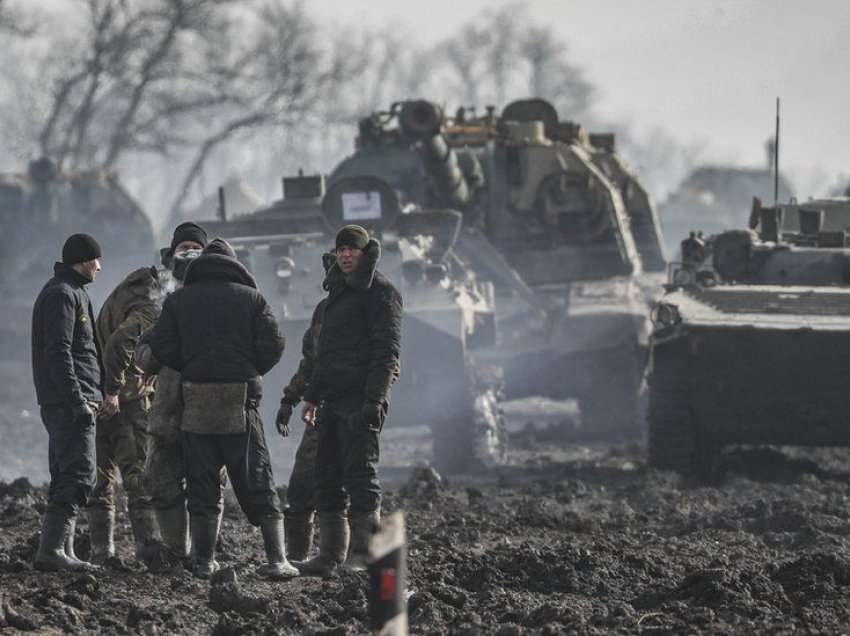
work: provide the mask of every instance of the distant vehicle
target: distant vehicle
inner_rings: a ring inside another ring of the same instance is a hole
[[[368,174],[382,178],[398,192],[403,205],[455,208],[464,214],[455,250],[477,276],[494,284],[499,348],[493,351],[494,364],[504,369],[507,396],[517,398],[537,395],[579,399],[583,432],[596,436],[639,431],[641,390],[649,337],[648,308],[641,279],[645,271],[664,272],[665,262],[658,219],[650,197],[616,153],[613,134],[587,135],[577,123],[561,121],[552,105],[538,98],[512,102],[499,115],[493,107],[479,117],[462,108],[450,119],[438,105],[422,100],[403,101],[361,120],[356,152],[336,166],[329,181]]]
[[[86,232],[96,237],[103,250],[103,270],[89,291],[96,303],[104,299],[127,273],[145,264],[154,262],[156,251],[151,223],[141,208],[120,184],[115,175],[101,171],[67,173],[60,171],[50,159],[44,158],[31,162],[26,174],[0,174],[0,234],[5,242],[0,254],[0,292],[3,298],[0,311],[0,394],[8,394],[13,401],[27,403],[29,409],[34,401],[31,384],[30,355],[30,326],[32,305],[40,289],[52,274],[54,262],[61,260],[61,250],[65,239],[74,232]]]
[[[401,209],[394,189],[377,177],[352,177],[337,180],[326,193],[323,176],[301,176],[284,179],[284,198],[266,208],[233,219],[216,222],[201,222],[211,236],[225,237],[235,248],[239,259],[251,271],[282,322],[289,342],[283,361],[266,380],[266,417],[273,420],[277,402],[274,397],[295,371],[300,357],[300,340],[320,299],[324,296],[322,254],[333,248],[334,235],[341,226],[352,222],[366,225],[383,244],[379,268],[399,288],[404,300],[401,377],[392,390],[387,427],[422,425],[431,427],[434,461],[440,470],[455,472],[495,465],[505,461],[507,444],[504,419],[499,406],[501,376],[497,369],[479,362],[477,354],[496,343],[493,286],[481,281],[456,252],[462,219],[459,212],[445,209]]]
[[[721,449],[729,444],[850,445],[850,429],[845,418],[850,411],[850,286],[850,199],[822,199],[765,208],[755,200],[747,229],[731,230],[707,237],[695,232],[681,243],[682,261],[671,265],[666,294],[654,308],[649,401],[649,460],[652,466],[705,477],[713,475]]]

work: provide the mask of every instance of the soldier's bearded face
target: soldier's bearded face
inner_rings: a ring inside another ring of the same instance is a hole
[[[93,282],[95,279],[98,272],[102,270],[100,259],[96,258],[91,260],[80,263],[72,267],[89,280]]]
[[[359,248],[348,246],[341,246],[336,249],[336,261],[338,266],[343,273],[348,274],[356,270],[363,256],[363,251]]]

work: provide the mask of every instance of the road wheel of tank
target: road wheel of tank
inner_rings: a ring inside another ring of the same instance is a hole
[[[481,386],[479,382],[473,381],[468,403],[453,416],[432,426],[433,452],[433,462],[438,471],[449,473],[467,472],[491,468],[507,462],[508,438],[505,419],[500,404],[500,391],[495,386]]]
[[[691,411],[686,368],[686,353],[675,348],[657,348],[652,355],[649,385],[648,425],[648,446],[649,464],[655,468],[678,471],[687,474],[695,473],[698,444],[698,437],[695,422]]]

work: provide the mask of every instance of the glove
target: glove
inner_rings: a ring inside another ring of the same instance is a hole
[[[281,404],[277,414],[275,422],[277,429],[281,436],[288,437],[290,433],[289,422],[294,406],[286,402],[281,402]]]
[[[361,416],[362,420],[367,427],[379,430],[382,428],[384,413],[383,403],[369,400],[361,406]]]
[[[95,421],[95,414],[91,407],[86,403],[82,403],[73,406],[71,410],[74,421],[74,423],[82,427],[92,425]]]

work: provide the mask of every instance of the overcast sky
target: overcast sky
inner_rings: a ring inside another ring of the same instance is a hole
[[[782,97],[782,162],[797,180],[800,195],[819,194],[805,191],[839,173],[850,173],[850,94],[846,69],[850,55],[850,2],[842,0],[528,0],[534,21],[555,27],[598,90],[597,110],[608,118],[626,119],[639,129],[662,125],[681,141],[708,141],[707,158],[759,165],[764,163],[764,140],[773,132],[775,97]],[[472,19],[484,9],[506,3],[489,0],[425,0],[400,2],[396,0],[312,0],[306,5],[324,19],[339,23],[397,24],[424,42],[436,41],[453,33],[457,23]]]
[[[534,22],[551,26],[562,35],[576,62],[598,88],[596,110],[610,120],[629,121],[638,131],[661,126],[682,142],[706,142],[705,159],[763,166],[765,141],[774,129],[775,97],[782,97],[782,164],[795,180],[800,196],[815,194],[840,173],[850,174],[850,93],[846,68],[850,52],[850,0],[526,0]],[[509,3],[504,0],[308,0],[305,5],[319,20],[338,25],[397,26],[422,43],[433,43],[456,32],[457,25],[475,18],[484,10]],[[70,0],[24,0],[52,7]]]

